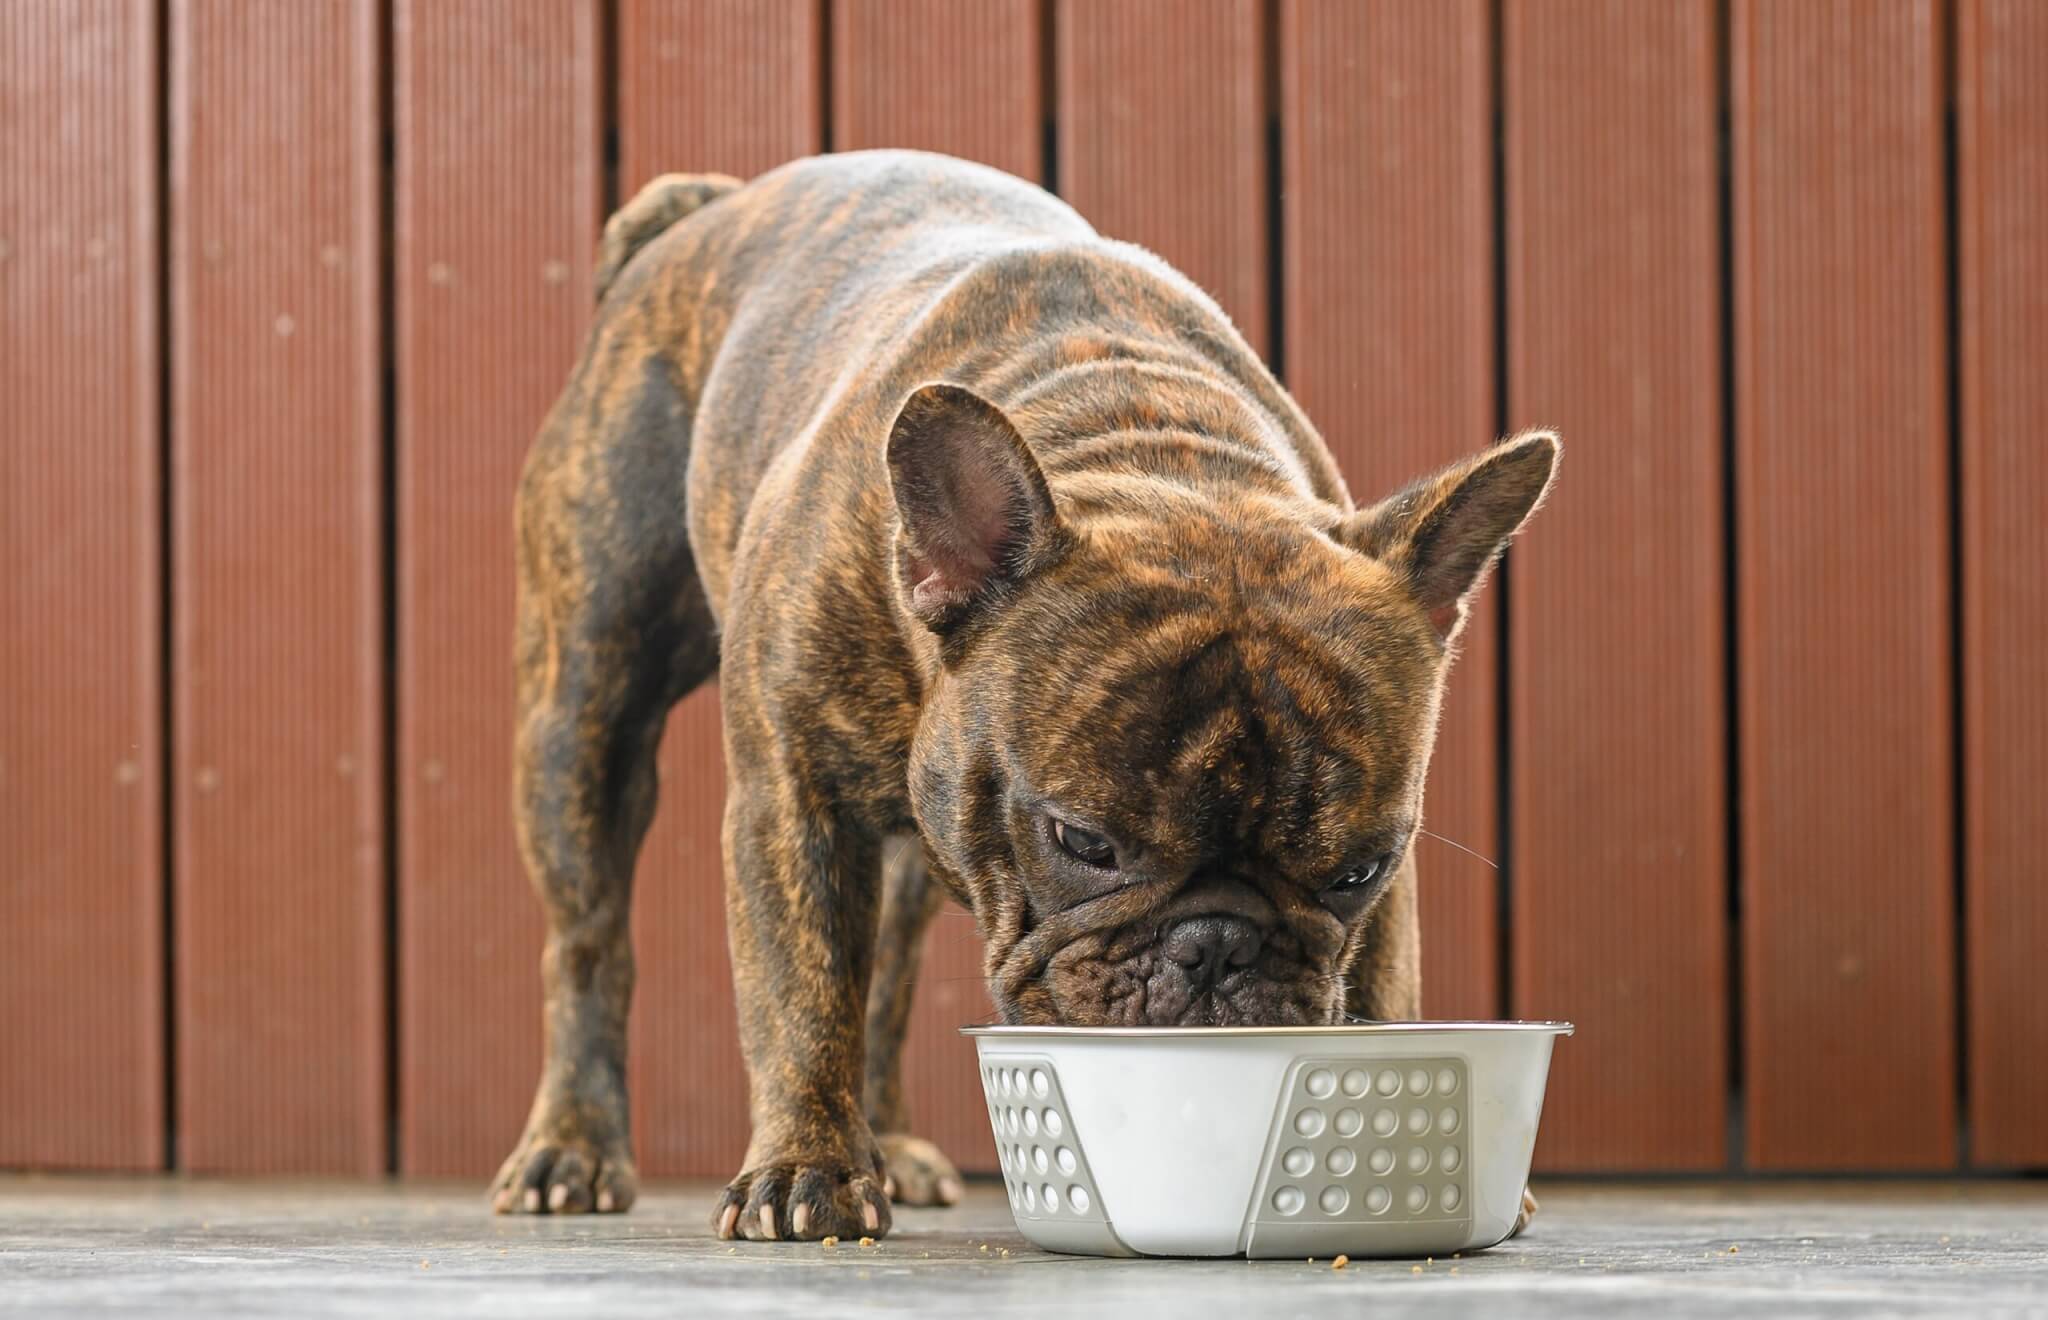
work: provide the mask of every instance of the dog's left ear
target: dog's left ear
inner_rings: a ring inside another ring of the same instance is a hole
[[[1561,447],[1555,433],[1529,430],[1421,481],[1346,520],[1337,531],[1338,540],[1395,568],[1428,615],[1439,636],[1448,643],[1463,623],[1468,603],[1514,533],[1535,509],[1550,487]]]
[[[1001,409],[967,389],[949,384],[928,384],[911,393],[892,426],[886,450],[892,488],[901,523],[896,555],[899,583],[909,609],[935,632],[946,632],[1054,557],[1060,532],[1045,477],[1013,423]]]

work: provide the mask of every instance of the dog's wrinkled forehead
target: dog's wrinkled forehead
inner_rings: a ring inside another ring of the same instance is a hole
[[[1437,653],[1392,592],[1379,590],[1374,570],[1332,546],[1310,545],[1307,537],[1275,547],[1241,535],[1234,543],[1165,537],[1107,548],[1116,572],[1095,575],[1086,591],[1071,588],[1034,622],[1045,644],[1029,648],[1038,661],[1014,675],[1026,719],[1006,732],[1014,769],[1033,793],[1161,847],[1214,852],[1248,848],[1264,855],[1336,853],[1351,840],[1361,811],[1399,796],[1427,742],[1438,667]]]

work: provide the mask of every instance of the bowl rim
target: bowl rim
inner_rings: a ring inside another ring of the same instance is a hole
[[[1454,1020],[1317,1025],[1188,1027],[1162,1026],[967,1025],[958,1029],[963,1036],[999,1038],[1060,1038],[1076,1040],[1142,1038],[1209,1039],[1240,1037],[1364,1037],[1407,1034],[1472,1034],[1537,1032],[1558,1035],[1574,1035],[1574,1023],[1563,1021],[1486,1021]]]

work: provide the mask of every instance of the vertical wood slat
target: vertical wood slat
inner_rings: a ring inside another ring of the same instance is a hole
[[[832,10],[833,148],[911,147],[979,161],[1025,178],[1043,180],[1043,155],[1040,5],[1037,0],[985,0],[969,5],[950,0],[835,0]]]
[[[720,837],[723,808],[723,756],[717,688],[709,684],[672,710],[662,739],[660,804],[638,865],[634,919],[639,976],[629,1042],[636,1152],[643,1175],[729,1177],[739,1169],[750,1128],[726,936]],[[659,172],[716,170],[747,176],[821,149],[821,11],[811,0],[694,0],[656,5],[647,0],[620,0],[618,135],[624,196]]]
[[[379,65],[376,7],[328,0],[254,8],[225,0],[180,0],[171,7],[173,453],[177,1076],[180,1153],[185,1168],[207,1171],[379,1172],[386,1163],[381,536]]]
[[[950,0],[834,0],[832,34],[834,148],[907,147],[970,158],[1036,181],[1043,181],[1042,23],[1038,0],[1006,0],[964,6]],[[991,1020],[993,1010],[982,981],[982,943],[970,913],[950,903],[932,923],[904,1049],[904,1091],[914,1133],[935,1142],[964,1170],[993,1171],[999,1167],[971,1043],[957,1033],[962,1024]]]
[[[1257,0],[1121,0],[1113,4],[1060,0],[1056,13],[1059,191],[1103,233],[1149,247],[1215,296],[1251,345],[1263,354],[1269,348],[1266,115],[1262,7]]]
[[[158,114],[158,30],[149,8],[100,0],[87,4],[0,7],[0,223],[0,391],[10,423],[0,457],[0,620],[0,829],[10,861],[0,888],[0,1038],[8,1042],[0,1083],[0,1166],[155,1168],[164,1160],[163,880],[161,807]]]
[[[1285,324],[1290,388],[1325,435],[1359,503],[1368,503],[1492,440],[1495,427],[1492,134],[1489,12],[1483,0],[1424,6],[1344,0],[1286,0],[1280,11],[1280,100],[1283,153]],[[1493,1018],[1499,1011],[1497,873],[1481,859],[1427,836],[1419,843],[1425,1013],[1434,1018]],[[1497,856],[1496,611],[1484,600],[1474,612],[1450,681],[1426,798],[1430,831],[1488,858]]]
[[[1961,480],[1968,980],[1971,1159],[1980,1166],[2048,1166],[2048,998],[2041,993],[2037,965],[2048,940],[2048,891],[2041,883],[2038,794],[2048,775],[2048,584],[2040,569],[2048,560],[2048,383],[2041,370],[2048,357],[2048,7],[2016,0],[1960,0],[1957,31],[1962,378]]]
[[[1554,1068],[1540,1150],[1543,1167],[1582,1169],[1713,1169],[1725,1166],[1729,1051],[1720,288],[1716,98],[1716,14],[1709,0],[1640,5],[1625,0],[1509,1],[1503,23],[1511,426],[1562,425],[1567,456],[1557,497],[1516,547],[1511,627],[1514,860],[1513,1015],[1572,1018],[1583,1028]]]
[[[516,723],[512,673],[514,492],[532,436],[567,376],[592,312],[591,264],[601,220],[602,119],[600,17],[596,1],[399,0],[393,11],[395,198],[397,596],[400,1154],[407,1173],[481,1175],[495,1168],[522,1128],[542,1055],[538,969],[544,921],[520,867],[511,814],[511,743]]]
[[[1934,0],[1868,6],[1845,0],[1789,6],[1735,0],[1731,32],[1737,364],[1737,477],[1744,1007],[1749,1162],[1757,1168],[1941,1168],[1955,1161],[1955,996],[1949,623],[1949,494],[1945,365],[1941,34]]]
[[[823,148],[822,25],[818,0],[618,0],[618,99],[621,203],[653,176],[665,172],[724,172],[745,178]]]

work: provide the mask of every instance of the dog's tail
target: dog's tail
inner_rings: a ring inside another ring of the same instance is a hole
[[[646,183],[632,200],[612,215],[606,223],[600,243],[595,278],[595,295],[600,304],[617,277],[637,252],[671,226],[710,203],[742,186],[741,180],[723,174],[705,173],[701,174],[663,174]]]

